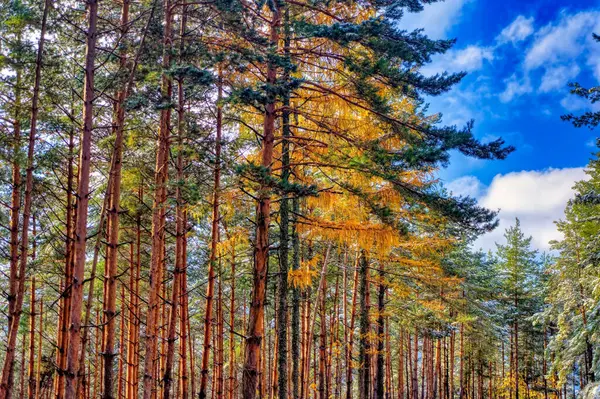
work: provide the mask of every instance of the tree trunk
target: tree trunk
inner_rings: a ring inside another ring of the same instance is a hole
[[[292,399],[300,399],[300,374],[299,365],[301,361],[301,345],[300,341],[301,337],[300,324],[300,288],[294,287],[292,293],[291,337],[292,367]],[[299,198],[295,195],[292,201],[293,212],[292,217],[292,225],[293,269],[295,271],[299,270],[301,257],[300,248],[300,238],[297,230],[298,216],[300,211]]]
[[[253,280],[253,288],[245,346],[245,357],[242,382],[242,399],[254,399],[256,395],[256,389],[258,384],[259,370],[258,366],[260,355],[261,344],[264,332],[264,314],[266,290],[266,283],[269,253],[269,241],[268,237],[270,218],[271,201],[269,181],[262,181],[258,196],[254,257]],[[261,164],[265,171],[265,179],[271,176],[271,165],[273,158],[273,151],[275,136],[275,122],[276,116],[275,99],[265,105],[262,145]],[[273,15],[270,24],[270,46],[277,49],[279,40],[279,27],[281,19],[281,15],[278,2],[274,2],[272,10]],[[266,73],[268,85],[276,85],[277,79],[277,65],[270,60]]]
[[[159,305],[165,254],[165,239],[167,196],[168,166],[170,131],[171,110],[170,106],[166,105],[161,109],[154,180],[155,186],[154,201],[152,211],[152,234],[150,276],[150,289],[148,295],[148,306],[145,336],[146,334],[143,385],[143,399],[151,399],[157,374],[158,330],[157,326],[159,319]],[[171,64],[172,34],[172,6],[170,0],[164,0],[163,57],[162,62],[163,71],[161,85],[161,95],[165,104],[170,103],[172,96],[172,81],[167,72]]]
[[[376,377],[375,395],[375,399],[384,399],[384,382],[385,372],[384,365],[385,367],[384,356],[385,322],[385,317],[384,313],[385,309],[385,296],[386,290],[384,265],[381,263],[379,270],[379,287],[378,298],[377,341]]]
[[[359,263],[360,259],[357,252],[355,263],[355,267],[352,299],[352,303],[350,315],[350,322],[347,339],[346,358],[346,399],[352,399],[353,395],[352,382],[353,367],[352,363],[353,359],[353,351],[354,333],[356,310],[359,281]]]
[[[107,211],[107,229],[108,241],[106,251],[106,257],[104,287],[104,304],[103,341],[104,345],[102,354],[104,370],[103,374],[104,380],[102,398],[107,399],[113,399],[114,381],[113,369],[116,352],[114,354],[116,321],[116,308],[118,261],[119,227],[123,143],[124,139],[124,131],[125,115],[124,102],[127,96],[127,88],[122,88],[116,95],[116,99],[113,130],[115,138],[111,171],[112,175],[109,179],[112,183]],[[129,22],[129,0],[124,0],[121,12],[120,31],[121,41],[126,36]],[[123,47],[120,53],[120,69],[127,69],[127,54]]]
[[[278,304],[277,323],[276,330],[278,335],[277,364],[278,375],[277,386],[278,395],[280,399],[287,399],[287,387],[288,377],[287,373],[288,359],[287,345],[288,305],[288,277],[289,261],[288,257],[289,235],[289,204],[288,193],[284,192],[280,205],[280,232],[279,259]],[[291,134],[290,127],[290,94],[286,91],[283,98],[282,127],[282,166],[281,179],[283,186],[287,186],[290,175],[290,151],[289,138]],[[289,11],[287,6],[284,13],[284,56],[289,57],[290,36],[289,17]],[[282,78],[285,83],[289,80],[289,71],[285,67]]]
[[[199,399],[206,399],[206,395],[209,369],[209,360],[211,344],[211,335],[213,319],[213,302],[214,296],[215,268],[217,260],[218,243],[219,235],[219,212],[220,190],[221,160],[222,118],[222,73],[219,65],[216,125],[215,150],[214,180],[213,185],[213,208],[212,217],[210,257],[208,267],[208,281],[206,295],[206,308],[204,322],[204,335],[199,394]]]
[[[360,328],[359,351],[359,399],[369,399],[371,390],[371,347],[368,335],[370,328],[370,314],[369,275],[369,266],[366,251],[362,249],[359,268],[360,276]]]
[[[18,330],[25,292],[25,275],[28,258],[28,239],[32,202],[34,153],[37,131],[38,108],[43,51],[45,39],[47,17],[50,5],[50,0],[45,1],[41,25],[41,31],[38,48],[33,89],[33,96],[31,100],[31,112],[30,129],[27,158],[27,163],[22,222],[22,233],[20,245],[19,266],[13,282],[16,288],[14,304],[12,308],[11,323],[8,329],[7,345],[5,355],[0,384],[0,399],[6,399],[11,397],[13,385],[13,377],[15,353]]]
[[[185,119],[184,108],[185,104],[183,82],[181,78],[178,83],[178,147],[176,165],[177,180],[176,193],[176,243],[175,266],[173,274],[173,278],[172,293],[170,305],[170,316],[168,325],[166,358],[165,363],[165,369],[163,377],[163,399],[169,399],[172,385],[177,327],[178,307],[180,299],[181,279],[186,270],[185,257],[184,253],[185,249],[184,240],[186,240],[185,224],[185,200],[183,197],[181,187],[184,181],[184,167],[183,152],[185,128]],[[184,12],[181,18],[180,35],[181,39],[180,48],[180,54],[183,50],[183,39],[185,35],[186,26],[186,16]]]

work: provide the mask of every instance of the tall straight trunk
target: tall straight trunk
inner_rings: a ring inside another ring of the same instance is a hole
[[[221,68],[219,65],[218,81],[215,150],[215,162],[214,166],[212,223],[211,228],[211,240],[210,257],[208,267],[208,281],[206,295],[206,308],[204,320],[204,335],[200,385],[198,394],[200,399],[205,399],[207,390],[209,369],[209,360],[211,345],[211,335],[213,319],[213,309],[215,274],[215,268],[217,260],[217,256],[219,235],[219,212],[220,190],[221,164],[222,117],[222,107],[221,103],[223,91],[222,84],[222,73]]]
[[[301,360],[301,349],[300,305],[300,289],[297,287],[293,287],[292,294],[291,336],[292,368],[292,399],[300,399],[300,372],[299,367]],[[292,217],[292,236],[293,260],[292,269],[295,271],[299,270],[301,257],[300,250],[300,238],[297,230],[298,216],[300,212],[299,199],[296,195],[292,200],[292,206],[293,210]]]
[[[180,280],[181,287],[180,304],[181,311],[180,322],[180,365],[179,369],[180,377],[181,399],[188,399],[189,395],[188,356],[188,349],[191,345],[188,326],[189,321],[188,300],[187,277],[187,228],[187,212],[184,208],[183,226],[184,230],[183,251],[183,257],[184,271]],[[193,353],[190,351],[190,365],[192,384],[194,380]]]
[[[109,179],[107,183],[107,188],[100,214],[100,219],[98,225],[98,231],[94,251],[88,284],[88,291],[85,308],[81,337],[81,346],[79,363],[84,368],[86,358],[89,336],[92,307],[94,302],[95,284],[96,272],[101,248],[105,234],[106,209],[107,209],[112,185],[112,181],[110,178],[111,174],[109,171]],[[76,396],[79,397],[80,395],[85,373],[80,372],[76,380]]]
[[[41,378],[42,352],[42,344],[44,319],[43,304],[43,299],[41,296],[39,306],[39,320],[38,337],[37,360],[38,358],[37,364],[35,382],[35,391],[34,398],[39,399],[40,395],[41,383]]]
[[[379,285],[378,298],[377,341],[376,381],[375,392],[375,399],[384,399],[384,386],[385,368],[384,370],[385,363],[384,359],[385,319],[384,313],[385,309],[385,301],[386,287],[384,279],[385,279],[385,267],[382,263],[379,268]]]
[[[12,321],[14,317],[17,298],[18,283],[19,253],[19,222],[21,202],[21,167],[20,163],[21,153],[21,112],[22,102],[21,98],[22,84],[22,69],[19,65],[16,71],[14,108],[15,112],[13,126],[12,181],[12,186],[10,212],[10,258],[8,308],[7,323],[9,336],[12,325]],[[21,32],[18,36],[19,47],[21,44]]]
[[[236,284],[236,256],[235,241],[232,245],[231,262],[231,281],[230,304],[230,312],[229,323],[230,327],[229,334],[229,356],[228,399],[234,399],[235,397],[236,374],[235,341],[235,324],[236,302],[235,294]]]
[[[353,380],[352,376],[353,372],[353,368],[352,364],[353,360],[353,351],[354,333],[357,299],[359,280],[359,263],[360,259],[357,253],[355,261],[355,267],[353,288],[352,303],[350,314],[350,322],[348,330],[346,354],[346,399],[352,399],[353,393],[352,384]]]
[[[401,326],[399,334],[399,342],[398,365],[398,392],[397,399],[404,399],[404,366],[405,360],[404,353],[404,331]]]
[[[327,361],[327,341],[326,337],[327,333],[326,310],[325,311],[326,303],[326,290],[327,288],[326,279],[323,279],[322,289],[319,304],[320,321],[319,348],[319,364],[318,387],[319,399],[326,399],[327,397],[326,385]]]
[[[120,355],[118,359],[117,390],[117,397],[120,399],[124,398],[124,384],[125,380],[124,375],[124,371],[125,369],[124,364],[126,360],[125,339],[126,333],[125,324],[127,316],[125,310],[126,306],[125,291],[125,285],[121,283],[121,306],[122,310],[120,313],[120,328],[119,326],[120,336],[119,341]],[[131,272],[134,270],[130,269],[129,271]]]
[[[224,335],[223,304],[222,275],[221,260],[219,260],[218,280],[217,291],[217,297],[216,310],[217,315],[216,338],[216,346],[217,344],[216,352],[217,356],[216,360],[217,366],[217,374],[216,389],[215,391],[217,398],[223,398],[224,392]],[[164,399],[168,399],[166,396]]]
[[[8,331],[7,345],[5,355],[0,384],[0,399],[6,399],[11,397],[13,386],[13,377],[16,343],[25,292],[25,278],[28,259],[28,252],[29,224],[31,215],[33,183],[34,154],[37,130],[38,109],[41,75],[42,62],[48,12],[50,5],[50,0],[46,0],[41,23],[41,30],[36,61],[35,74],[31,104],[30,132],[28,146],[27,163],[22,221],[22,233],[20,243],[19,265],[17,273],[14,277],[16,285],[14,307],[12,308],[11,321]]]
[[[139,215],[136,230],[136,243],[130,243],[130,260],[129,301],[130,305],[127,346],[127,364],[126,377],[127,381],[126,388],[126,397],[130,399],[137,398],[137,383],[138,377],[136,368],[137,364],[138,339],[139,333],[139,289],[140,263],[136,260],[134,248],[137,248],[137,254],[139,255],[140,236]]]
[[[515,399],[519,399],[519,328],[518,323],[516,320],[514,323],[514,379]],[[515,306],[517,302],[517,299],[515,299]]]
[[[442,378],[442,339],[438,338],[437,340],[437,345],[435,361],[436,365],[435,364],[435,369],[433,385],[433,397],[437,398],[441,397],[442,389],[442,382],[441,384]]]
[[[88,0],[87,4],[88,18],[88,26],[86,38],[86,49],[83,116],[83,128],[81,142],[79,168],[79,178],[77,192],[78,200],[76,218],[74,250],[74,268],[72,290],[71,324],[69,330],[69,344],[68,348],[65,399],[76,399],[76,380],[80,366],[79,361],[81,314],[83,299],[83,289],[86,254],[86,247],[87,225],[89,194],[89,183],[91,160],[91,147],[93,124],[93,113],[95,62],[97,33],[96,29],[98,14],[98,0]]]
[[[31,399],[35,398],[36,390],[35,365],[35,340],[36,318],[37,313],[35,309],[36,303],[36,279],[33,275],[31,282],[30,307],[29,345],[28,377],[28,397]],[[35,219],[33,222],[34,235],[35,237]],[[33,259],[35,259],[35,249],[33,252]]]
[[[451,332],[450,341],[449,366],[449,386],[448,395],[449,399],[454,399],[454,380],[455,358],[455,341],[456,335],[454,331]]]
[[[419,333],[418,328],[415,327],[415,330],[413,346],[413,355],[411,375],[411,381],[412,399],[419,399],[418,376],[418,365],[419,355],[418,357],[419,349],[419,340],[418,342]]]
[[[60,309],[58,333],[57,364],[56,386],[57,398],[62,398],[64,395],[65,383],[65,371],[67,359],[68,333],[71,304],[71,288],[73,276],[74,260],[74,250],[75,238],[74,234],[75,214],[76,205],[73,193],[75,181],[74,171],[75,155],[75,133],[74,128],[70,128],[69,136],[67,170],[66,216],[65,253],[65,260],[64,283],[60,300]]]
[[[165,252],[165,240],[167,196],[168,165],[170,132],[171,106],[166,106],[161,110],[159,127],[154,181],[155,185],[154,200],[152,214],[152,234],[150,276],[150,287],[148,295],[148,307],[146,323],[146,331],[143,385],[143,399],[151,399],[157,374],[158,329],[157,324],[159,317],[159,308]],[[172,80],[167,72],[171,64],[172,34],[172,24],[173,20],[171,0],[164,0],[164,18],[163,45],[161,93],[164,103],[170,103],[172,96]]]
[[[370,313],[369,276],[369,266],[366,251],[362,249],[359,267],[360,277],[360,328],[359,351],[359,399],[369,399],[371,390],[371,345],[368,336],[370,328]]]
[[[105,267],[103,312],[104,316],[103,327],[103,375],[104,379],[102,395],[103,399],[112,399],[114,387],[114,359],[116,355],[114,351],[115,341],[116,317],[118,260],[119,226],[121,183],[125,114],[124,102],[127,96],[127,87],[118,91],[116,98],[113,127],[113,131],[115,138],[110,179],[112,183],[107,211],[107,231],[108,239],[106,251],[106,262]],[[120,27],[120,35],[122,40],[126,35],[129,22],[129,0],[124,0],[122,4]],[[119,53],[121,70],[127,68],[127,56],[125,48]]]
[[[186,270],[185,257],[184,253],[185,249],[184,240],[186,239],[185,224],[185,201],[183,197],[181,186],[184,181],[184,163],[183,154],[185,127],[185,103],[183,81],[181,78],[178,82],[178,147],[176,165],[176,171],[178,183],[176,187],[176,243],[175,266],[173,274],[173,278],[172,293],[170,305],[170,316],[168,325],[167,342],[167,349],[163,379],[163,399],[169,399],[172,385],[177,329],[178,306],[180,299],[181,279]],[[184,12],[181,17],[180,34],[180,55],[183,49],[186,26],[186,15],[184,6]]]
[[[265,108],[262,143],[261,165],[264,169],[266,176],[259,189],[257,209],[253,275],[253,288],[245,346],[245,356],[242,383],[242,399],[254,399],[256,395],[256,389],[258,384],[259,370],[258,366],[259,362],[261,345],[264,333],[264,316],[266,289],[266,283],[269,253],[269,231],[271,203],[270,189],[268,179],[271,175],[271,165],[273,158],[273,152],[275,136],[276,104],[274,99],[265,104]],[[279,27],[281,20],[281,13],[279,7],[279,2],[274,2],[272,10],[272,18],[270,22],[270,46],[276,51],[279,41]],[[270,59],[267,69],[267,84],[273,86],[277,84],[277,64]]]
[[[464,347],[464,323],[461,323],[460,328],[460,347],[459,351],[460,351],[459,357],[460,361],[459,380],[459,398],[464,399],[465,395],[464,371],[465,354]]]
[[[288,356],[287,347],[288,301],[289,237],[289,201],[288,194],[284,192],[280,205],[280,232],[279,259],[278,304],[277,324],[276,329],[278,335],[277,364],[278,375],[277,386],[278,395],[280,399],[287,399],[288,374],[287,376]],[[281,179],[284,186],[288,184],[291,170],[290,165],[290,151],[289,138],[291,134],[290,127],[290,94],[286,91],[283,98],[282,127],[282,166]],[[289,12],[287,6],[284,13],[284,55],[289,58],[290,37]],[[282,78],[285,83],[289,80],[289,71],[285,67]]]

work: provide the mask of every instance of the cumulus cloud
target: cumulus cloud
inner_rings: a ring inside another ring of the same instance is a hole
[[[451,192],[453,196],[467,196],[477,198],[479,197],[485,188],[481,181],[474,176],[463,176],[447,184],[446,183],[446,188]]]
[[[572,187],[575,182],[586,178],[583,168],[574,168],[552,169],[537,171],[527,171],[515,172],[496,176],[487,188],[474,176],[462,177],[449,183],[448,187],[452,190],[452,186],[463,193],[470,193],[478,200],[481,205],[494,210],[499,209],[499,227],[492,232],[480,237],[475,245],[484,249],[494,249],[496,242],[502,243],[505,229],[514,224],[515,218],[519,218],[525,234],[533,237],[532,243],[538,249],[544,251],[549,250],[549,240],[560,239],[560,235],[553,222],[563,217],[566,203],[573,195]]]
[[[502,30],[500,34],[497,38],[498,43],[502,44],[511,42],[513,44],[524,40],[530,36],[534,31],[533,23],[534,17],[526,18],[520,14],[513,22]]]
[[[442,38],[446,38],[451,28],[460,21],[461,14],[464,6],[473,0],[448,0],[426,5],[423,11],[415,14],[406,14],[400,22],[401,28],[409,30],[424,28],[427,35],[437,39]]]
[[[520,73],[524,77],[518,80],[514,75],[505,81],[505,89],[499,98],[504,102],[508,102],[522,95],[534,92],[547,93],[558,91],[566,91],[567,83],[574,80],[581,72],[580,66],[586,65],[595,76],[600,80],[600,56],[598,52],[600,45],[593,40],[591,33],[600,31],[600,11],[593,10],[575,13],[561,12],[556,20],[549,23],[542,27],[536,32],[533,25],[533,18],[518,17],[498,35],[497,40],[498,45],[509,43],[515,44],[531,37],[533,38],[523,53]]]
[[[424,67],[421,71],[426,75],[431,75],[443,72],[472,72],[482,68],[485,61],[489,62],[493,61],[494,57],[493,47],[482,47],[475,45],[471,45],[465,48],[457,50],[451,50],[434,58],[432,63]]]
[[[575,64],[571,65],[561,66],[547,68],[542,78],[539,90],[542,92],[550,92],[554,90],[564,88],[568,82],[577,77],[580,72],[580,68]]]
[[[506,87],[504,91],[500,95],[500,100],[505,103],[507,103],[511,101],[515,98],[527,93],[531,93],[533,89],[530,82],[529,76],[525,76],[520,80],[515,73],[512,76],[505,80]]]
[[[526,69],[534,69],[543,66],[553,65],[560,63],[569,62],[584,52],[591,40],[591,32],[597,31],[600,26],[600,12],[594,11],[587,11],[571,15],[563,13],[556,23],[551,23],[545,26],[536,33],[534,42],[532,46],[526,54],[524,64]]]

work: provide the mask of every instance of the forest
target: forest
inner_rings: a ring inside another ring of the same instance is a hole
[[[498,209],[487,209],[471,196],[453,194],[439,174],[457,158],[504,162],[520,149],[502,138],[484,139],[475,122],[455,127],[428,106],[430,100],[451,91],[467,75],[463,72],[427,73],[433,58],[451,52],[456,40],[431,38],[421,29],[404,29],[399,21],[417,15],[437,0],[7,0],[0,2],[0,399],[20,398],[267,399],[565,399],[593,396],[600,373],[600,161],[593,155],[555,227],[563,238],[552,241],[549,252],[537,249],[517,218],[491,250],[478,249],[478,238],[498,227]],[[589,133],[600,121],[600,112],[589,111],[551,116],[556,124]],[[600,99],[599,89],[573,83],[564,91],[592,105]]]

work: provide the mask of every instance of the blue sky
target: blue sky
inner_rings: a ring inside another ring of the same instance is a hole
[[[494,242],[500,240],[504,229],[518,216],[526,233],[533,236],[533,243],[539,250],[548,250],[548,240],[560,238],[552,222],[561,217],[566,202],[572,195],[571,187],[574,181],[584,178],[583,168],[594,150],[595,133],[585,129],[576,129],[560,120],[560,115],[570,112],[579,113],[589,109],[589,105],[569,94],[568,83],[574,81],[597,86],[600,79],[600,44],[593,41],[592,32],[600,33],[600,0],[504,0],[449,0],[428,6],[423,13],[405,15],[402,25],[407,28],[424,27],[427,34],[435,38],[458,38],[455,47],[448,54],[438,57],[425,70],[426,74],[441,71],[465,71],[470,74],[448,94],[430,100],[431,112],[442,112],[445,123],[461,125],[474,118],[476,135],[484,141],[501,137],[518,148],[506,161],[481,161],[455,156],[450,167],[441,172],[441,177],[454,193],[475,196],[483,205],[500,210],[501,228],[479,240],[477,244],[485,249],[494,247]]]

